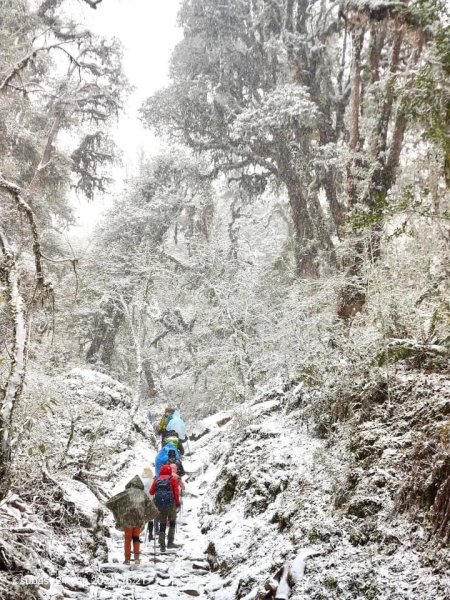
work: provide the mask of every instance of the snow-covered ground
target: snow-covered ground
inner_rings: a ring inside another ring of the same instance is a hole
[[[292,391],[275,390],[238,409],[223,412],[196,423],[189,445],[191,453],[185,460],[187,490],[175,540],[183,546],[175,552],[160,554],[152,543],[144,540],[139,568],[123,566],[123,534],[115,530],[112,515],[104,509],[104,499],[124,488],[124,483],[154,461],[155,449],[144,418],[133,424],[128,417],[127,389],[108,377],[76,371],[70,374],[69,383],[80,386],[85,403],[96,402],[109,417],[108,427],[114,432],[96,479],[73,478],[67,473],[43,473],[53,493],[47,510],[12,493],[0,507],[0,525],[5,533],[0,542],[0,559],[16,582],[19,596],[3,594],[0,598],[80,599],[117,600],[121,598],[173,600],[190,596],[214,600],[312,599],[449,600],[450,580],[445,569],[445,551],[428,543],[426,530],[395,511],[391,486],[398,483],[399,454],[388,447],[400,448],[400,436],[385,430],[382,437],[373,435],[384,425],[375,419],[352,432],[342,425],[339,436],[332,441],[319,439],[309,431],[305,413],[308,394],[297,388]],[[378,452],[382,438],[386,447],[374,466],[350,465],[349,440],[360,452]],[[70,450],[75,458],[86,451],[81,438]],[[20,544],[20,561],[12,556],[14,544]],[[445,388],[436,379],[436,393]],[[404,413],[413,414],[405,403]]]

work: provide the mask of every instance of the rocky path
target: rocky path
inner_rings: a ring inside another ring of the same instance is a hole
[[[113,600],[127,598],[135,600],[154,599],[180,600],[184,598],[195,597],[205,599],[209,597],[206,592],[209,575],[209,566],[203,553],[204,540],[198,525],[198,507],[202,497],[194,482],[188,480],[187,493],[184,498],[182,512],[177,521],[177,529],[175,542],[183,545],[177,550],[161,554],[157,545],[149,541],[141,544],[141,563],[139,567],[123,565],[123,533],[111,528],[111,537],[109,541],[109,563],[103,564],[90,590],[90,598],[101,600]],[[144,539],[143,533],[140,540]]]

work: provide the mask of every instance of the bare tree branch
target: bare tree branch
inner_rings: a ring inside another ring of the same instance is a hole
[[[15,77],[20,75],[20,74],[36,57],[39,52],[46,51],[48,52],[53,49],[58,49],[65,53],[75,65],[79,66],[77,59],[72,55],[59,43],[36,48],[20,60],[10,71],[0,85],[0,91],[3,91],[7,87],[14,87],[10,83]]]
[[[42,264],[42,253],[39,234],[35,216],[33,211],[27,202],[22,198],[22,189],[15,184],[7,181],[2,177],[0,175],[0,190],[3,190],[9,193],[13,198],[20,212],[24,214],[29,223],[30,228],[33,240],[33,252],[35,260],[36,275],[38,286],[44,285],[44,276]]]
[[[99,5],[102,1],[103,0],[85,0],[83,1],[91,7],[91,8],[96,9],[98,4]]]
[[[175,265],[185,271],[187,271],[193,269],[190,266],[183,263],[171,255],[170,255],[165,252],[161,251],[160,254],[160,258],[174,263]]]
[[[44,17],[46,12],[50,10],[54,10],[62,4],[63,0],[44,0],[44,1],[39,8],[37,12],[38,16]],[[82,0],[89,6],[94,9],[96,9],[98,5],[103,1],[101,0]]]

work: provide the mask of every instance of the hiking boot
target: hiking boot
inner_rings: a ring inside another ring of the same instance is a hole
[[[125,565],[130,565],[130,559],[125,559],[123,563]]]
[[[140,566],[141,564],[141,560],[139,558],[135,558],[134,562],[135,566]]]
[[[168,542],[167,547],[173,549],[180,547],[180,546],[174,543],[175,531],[175,527],[169,527],[168,534]]]

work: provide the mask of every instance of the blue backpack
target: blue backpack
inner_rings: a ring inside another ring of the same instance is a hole
[[[172,443],[168,443],[160,450],[155,459],[155,474],[158,478],[161,469],[164,464],[168,462],[169,458],[169,450],[175,450],[175,454],[177,459],[181,458],[180,457],[179,452]]]
[[[171,507],[175,502],[171,486],[171,477],[169,478],[158,478],[156,484],[156,489],[154,497],[154,503],[158,509],[166,509]]]

